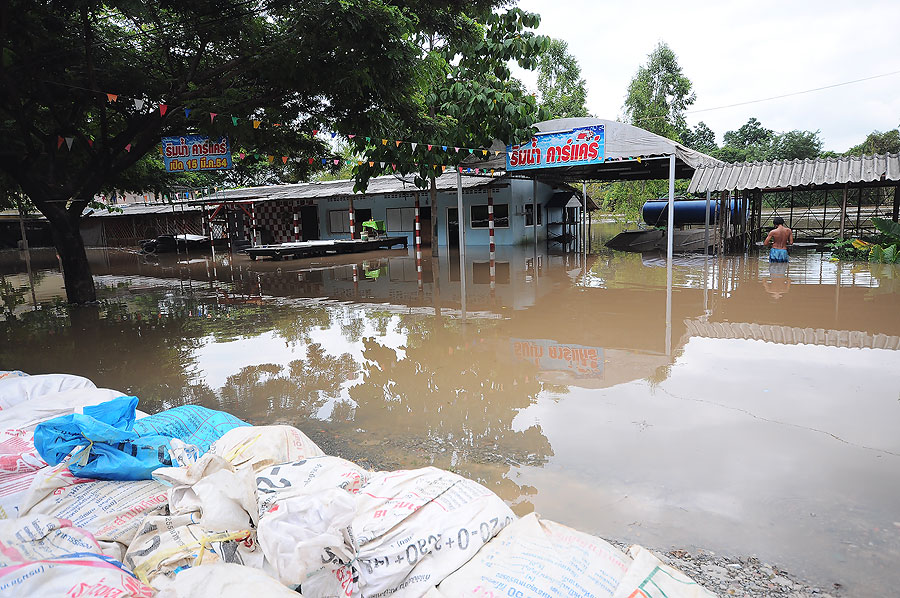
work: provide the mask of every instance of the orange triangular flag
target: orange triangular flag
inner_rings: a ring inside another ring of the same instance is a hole
[[[270,164],[274,162],[275,155],[268,155],[268,161]]]
[[[441,165],[443,166],[441,166],[441,170],[443,173],[446,169],[446,166]]]
[[[374,167],[374,161],[371,161],[368,163],[370,167]]]
[[[256,129],[258,129],[261,123],[262,122],[258,120],[254,120],[253,123],[253,127]]]
[[[401,143],[401,141],[397,140],[398,141],[395,141],[397,148]]]
[[[284,164],[286,164],[288,160],[288,156],[282,156],[282,160]]]
[[[107,93],[108,102],[112,103],[116,101],[118,96],[119,95],[115,94]]]
[[[386,146],[387,142],[387,139],[382,139],[382,144]]]

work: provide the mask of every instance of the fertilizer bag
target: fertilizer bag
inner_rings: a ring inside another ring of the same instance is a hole
[[[533,513],[514,522],[481,549],[473,559],[441,582],[439,586],[426,594],[426,598],[456,598],[460,596],[515,596],[519,598],[542,598],[548,596],[581,596],[599,598],[619,597],[617,590],[631,563],[631,558],[601,539],[550,521],[541,520]]]
[[[137,397],[121,397],[101,404],[84,408],[84,413],[62,416],[39,424],[35,430],[34,443],[40,454],[49,464],[56,465],[72,453],[68,468],[75,476],[107,480],[148,480],[155,469],[173,464],[170,456],[171,440],[176,439],[196,446],[201,454],[206,452],[214,441],[229,430],[247,424],[229,414],[191,405],[175,408],[135,421]]]

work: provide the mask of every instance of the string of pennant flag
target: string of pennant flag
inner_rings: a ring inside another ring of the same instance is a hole
[[[398,148],[402,145],[409,145],[414,153],[419,148],[426,148],[430,152],[439,150],[448,154],[479,156],[483,158],[498,157],[502,154],[512,155],[514,151],[497,150],[428,143],[349,134],[348,139],[363,137],[367,143],[384,146],[393,145]],[[116,103],[121,98],[132,100],[136,110],[140,111],[151,104],[145,100],[103,92],[92,92],[105,95],[108,103]],[[266,156],[269,163],[274,163],[276,156],[272,154],[256,152],[238,152],[239,157],[242,161],[251,155],[258,159],[260,155]],[[247,119],[256,130],[263,126],[281,127],[283,123],[265,121],[260,119]],[[232,125],[238,127],[241,118],[231,115],[221,115],[215,112],[207,112],[211,124],[220,116],[230,118]],[[58,136],[57,151],[64,143],[70,152],[75,140],[74,136]],[[362,165],[367,163],[371,167],[378,163],[383,170],[389,163],[361,160],[346,160],[346,165]],[[494,174],[494,169],[472,168],[459,167],[461,172],[487,173]],[[337,166],[342,159],[332,158],[309,158],[309,163],[313,164],[320,159],[323,165],[327,165],[330,159]],[[400,166],[428,166],[445,170],[447,165],[428,163],[418,163],[408,164],[404,163]],[[170,106],[160,102],[156,107],[162,119],[168,113]],[[642,161],[640,157],[601,158],[602,162],[633,160]],[[339,134],[335,132],[328,132],[313,128],[311,132],[314,137],[322,133],[334,138]],[[191,108],[183,108],[186,120],[196,111]],[[282,161],[285,165],[292,156],[281,156]],[[89,146],[93,147],[93,139],[89,136],[86,140]],[[125,150],[130,152],[132,144],[125,145]],[[397,171],[397,164],[391,163],[393,170]]]

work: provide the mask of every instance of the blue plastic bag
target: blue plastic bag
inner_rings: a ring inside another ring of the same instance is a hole
[[[71,457],[68,468],[77,477],[111,480],[132,480],[151,479],[152,470],[173,464],[170,457],[171,440],[175,438],[198,447],[200,455],[207,451],[212,443],[230,429],[250,425],[229,414],[194,405],[178,407],[135,421],[135,412],[138,401],[137,397],[120,397],[111,401],[84,408],[84,414],[74,414],[58,417],[39,424],[35,430],[34,443],[41,457],[50,465],[58,464],[80,447]]]

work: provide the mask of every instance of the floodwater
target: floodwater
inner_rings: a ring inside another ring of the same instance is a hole
[[[893,594],[900,581],[900,270],[896,266],[836,264],[812,250],[796,250],[789,265],[771,265],[755,254],[719,259],[676,255],[669,289],[664,256],[606,252],[601,245],[608,228],[597,227],[590,254],[549,255],[530,248],[500,248],[492,278],[486,250],[470,248],[466,257],[464,304],[458,256],[425,257],[420,287],[413,250],[281,262],[249,261],[245,256],[142,256],[123,250],[90,252],[102,300],[99,307],[71,309],[61,304],[61,277],[53,251],[32,251],[32,286],[20,252],[0,253],[0,369],[74,373],[140,397],[142,410],[151,411],[191,402],[229,411],[253,423],[290,422],[345,456],[383,467],[443,466],[479,480],[506,499],[520,515],[531,511],[591,533],[659,548],[684,547],[761,558],[824,587],[839,582],[849,595]]]

